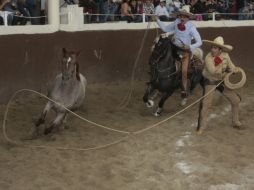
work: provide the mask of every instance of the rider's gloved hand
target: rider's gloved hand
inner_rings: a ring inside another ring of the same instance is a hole
[[[190,50],[190,46],[188,45],[184,45],[182,48],[186,50]]]
[[[223,71],[223,72],[230,73],[231,71],[231,69],[227,66]]]

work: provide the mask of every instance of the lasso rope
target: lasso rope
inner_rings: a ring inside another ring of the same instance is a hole
[[[132,96],[132,95],[134,88],[135,73],[138,63],[140,59],[141,54],[144,46],[145,40],[147,36],[148,31],[151,25],[151,24],[150,20],[147,25],[147,27],[144,34],[142,39],[141,41],[141,45],[139,49],[138,53],[133,66],[130,82],[130,88],[127,94],[120,104],[119,105],[118,107],[121,109],[125,108],[129,103]]]
[[[65,150],[82,151],[86,151],[102,149],[115,145],[121,142],[122,142],[130,137],[130,135],[137,135],[143,133],[156,127],[175,117],[193,106],[213,92],[219,85],[223,83],[223,81],[221,81],[221,82],[203,96],[183,109],[174,114],[169,117],[146,128],[133,132],[118,130],[105,126],[89,120],[73,112],[59,103],[51,99],[45,95],[36,91],[29,89],[22,89],[18,91],[15,92],[10,99],[7,105],[4,115],[3,125],[2,127],[3,131],[3,135],[5,139],[8,143],[24,147],[31,148],[39,148],[52,149]],[[93,125],[113,132],[117,132],[123,134],[127,134],[126,136],[116,141],[102,145],[97,146],[88,148],[58,147],[53,146],[31,145],[27,145],[23,143],[16,142],[16,141],[11,139],[7,134],[7,130],[6,123],[8,115],[9,108],[13,100],[19,92],[20,93],[24,91],[31,92],[36,94],[60,106],[72,114],[76,117]]]

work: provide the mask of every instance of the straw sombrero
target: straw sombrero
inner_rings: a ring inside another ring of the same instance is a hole
[[[180,9],[179,10],[176,14],[177,16],[182,15],[189,17],[194,17],[194,13],[193,15],[190,11],[190,7],[188,6],[184,6]]]
[[[223,37],[219,36],[220,37],[216,37],[213,41],[205,40],[203,40],[204,43],[219,47],[224,51],[227,52],[229,52],[233,50],[233,47],[230,45],[228,45],[224,44],[224,40]]]

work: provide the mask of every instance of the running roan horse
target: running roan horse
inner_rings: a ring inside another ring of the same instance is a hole
[[[176,59],[180,60],[181,58],[171,41],[170,37],[162,38],[161,36],[159,40],[155,45],[152,51],[152,53],[149,59],[150,71],[151,78],[149,82],[147,83],[148,85],[147,89],[143,97],[143,100],[147,107],[153,107],[154,103],[153,99],[157,91],[161,92],[162,94],[161,98],[159,102],[158,107],[154,114],[155,116],[159,116],[162,112],[163,106],[166,100],[173,94],[175,90],[181,88],[181,72],[179,72],[176,66]],[[188,73],[188,85],[191,92],[199,82],[201,85],[203,80],[202,73],[202,69],[196,69],[196,70],[192,68],[193,71],[190,73]],[[199,49],[200,53],[199,54],[199,59],[202,60],[202,50]]]
[[[56,113],[56,117],[53,121],[48,128],[45,128],[44,133],[46,135],[50,133],[53,129],[55,127],[61,124],[67,115],[67,111],[61,106],[64,106],[69,109],[73,111],[77,109],[82,105],[85,95],[87,83],[86,79],[83,75],[79,73],[79,65],[77,59],[79,52],[73,51],[67,51],[64,47],[62,50],[63,54],[62,63],[62,72],[56,76],[56,78],[54,82],[53,87],[49,92],[49,97],[62,105],[58,105],[50,101],[48,101],[40,117],[35,124],[36,128],[35,133],[36,135],[38,131],[38,127],[45,122],[46,115],[50,111],[51,107]]]

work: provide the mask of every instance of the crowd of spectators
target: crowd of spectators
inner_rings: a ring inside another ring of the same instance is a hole
[[[253,8],[254,0],[62,0],[64,5],[77,4],[81,7],[83,7],[85,22],[88,23],[93,23],[98,22],[102,23],[110,21],[116,21],[139,22],[152,20],[152,15],[155,14],[159,16],[160,20],[165,21],[171,21],[175,19],[175,13],[183,6],[189,6],[191,11],[195,16],[195,20],[209,20],[213,18],[213,13],[217,13],[215,15],[216,20],[225,19],[230,19],[241,20],[254,19],[254,10]],[[28,23],[35,24],[45,24],[46,22],[45,15],[47,15],[47,0],[0,0],[0,25],[4,25],[4,16],[7,15],[8,25],[25,25]],[[143,19],[143,12],[145,16]]]
[[[33,25],[45,24],[46,20],[45,18],[47,7],[47,0],[0,0],[0,25],[4,25],[4,18],[7,17],[8,26],[9,25],[27,25],[25,24],[30,23]]]
[[[145,20],[147,21],[151,19],[150,14],[154,14],[159,15],[160,19],[164,21],[171,21],[175,19],[175,14],[181,7],[186,5],[190,7],[190,11],[196,15],[194,19],[199,20],[209,20],[213,18],[212,13],[216,13],[216,19],[230,19],[241,20],[254,19],[254,15],[253,6],[254,0],[70,0],[82,7],[84,7],[84,13],[86,13],[86,20],[88,23],[93,22],[104,22],[118,20],[123,20],[129,22],[142,22],[142,13],[146,14]]]

